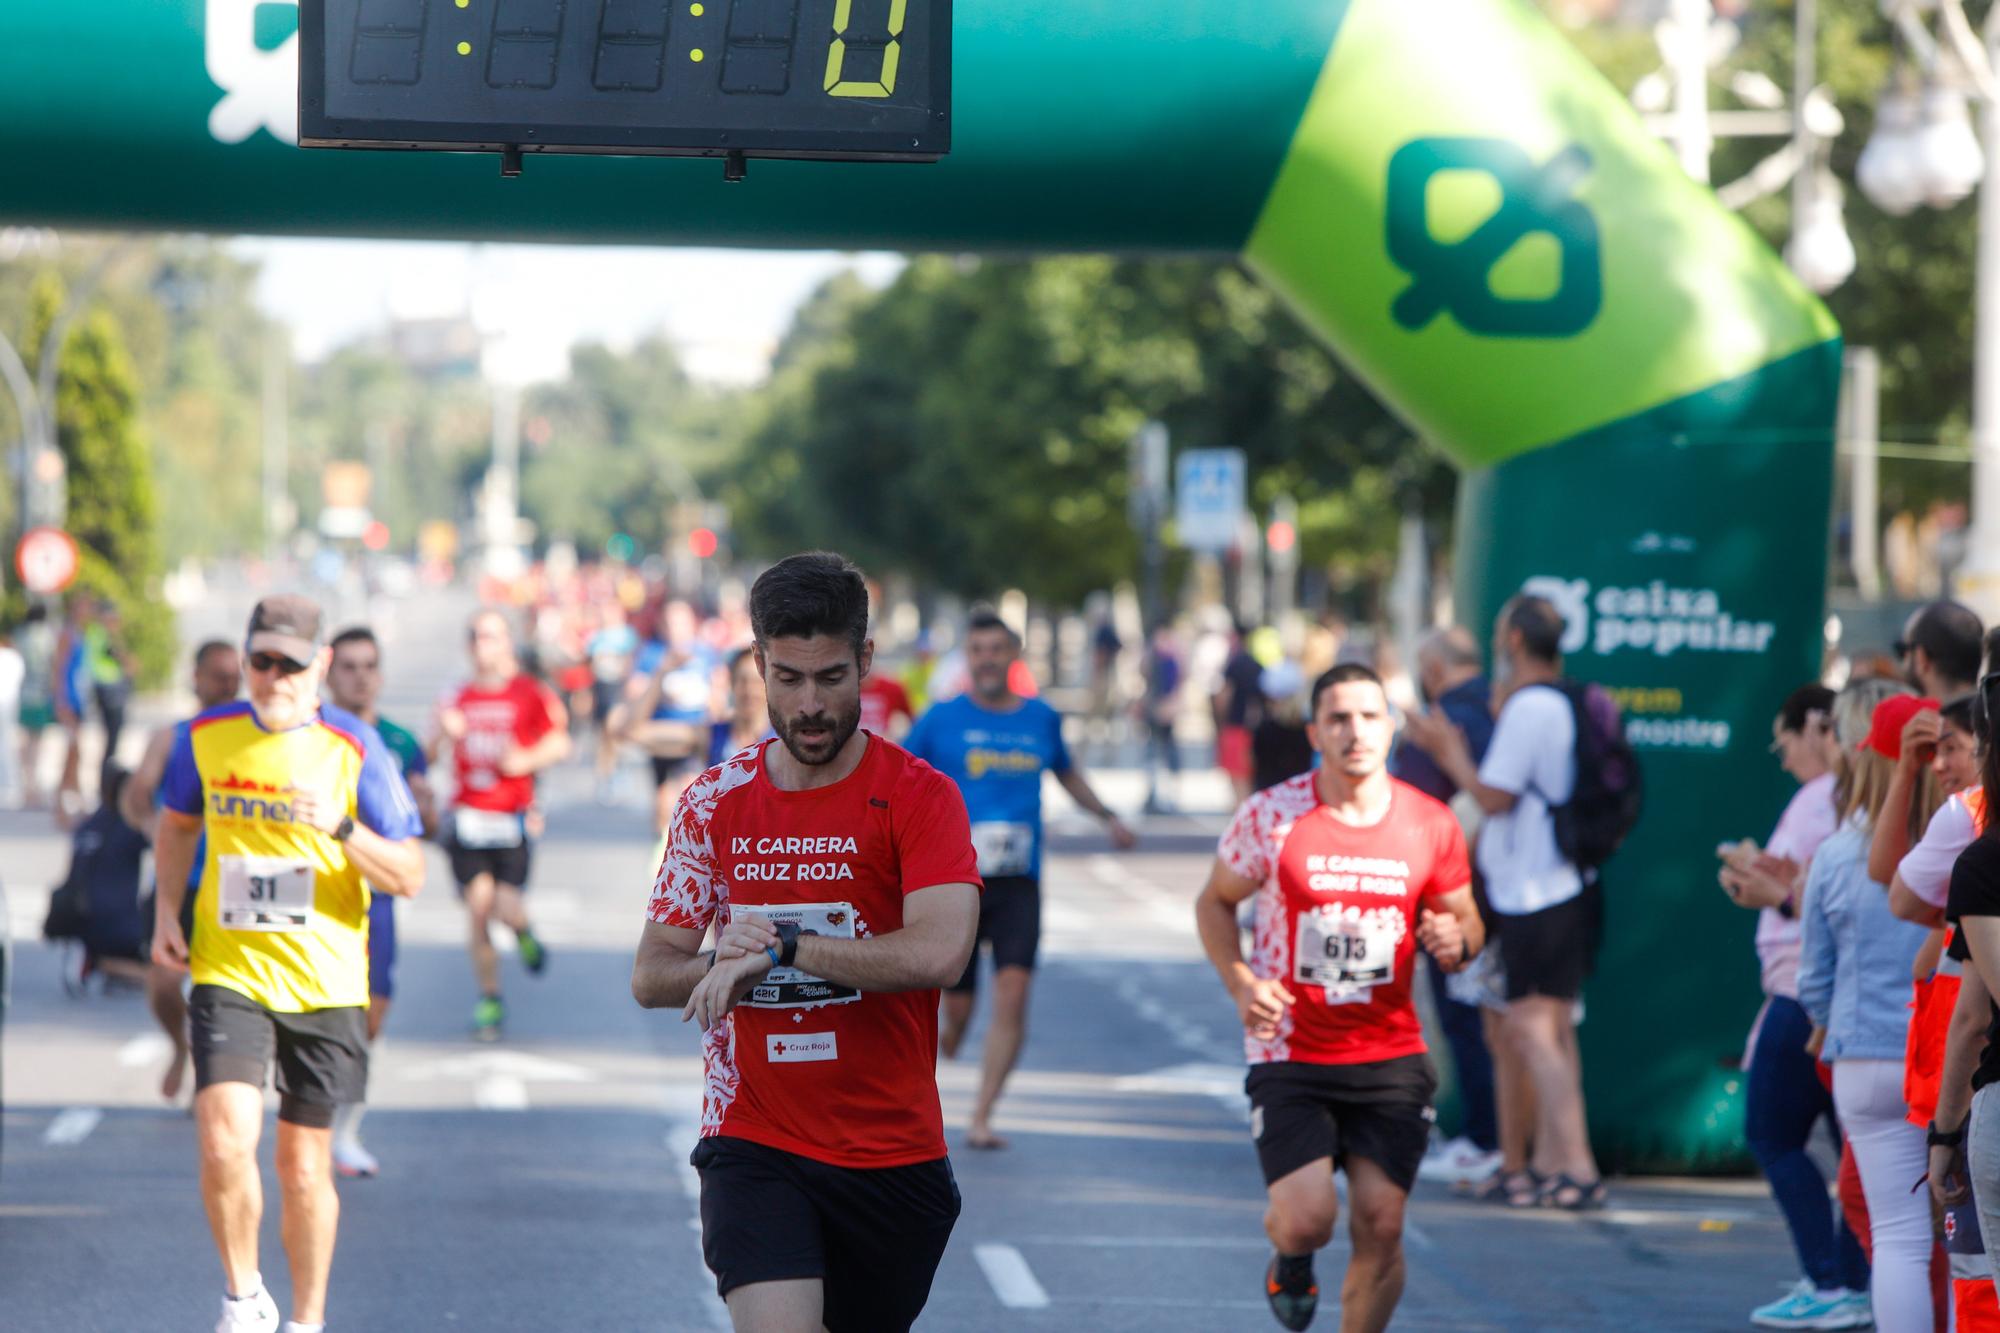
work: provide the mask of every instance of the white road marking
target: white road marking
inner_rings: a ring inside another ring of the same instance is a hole
[[[474,1104],[478,1109],[496,1111],[515,1111],[528,1109],[529,1103],[526,1083],[513,1075],[493,1074],[482,1078],[474,1085],[473,1096]]]
[[[171,1042],[164,1033],[155,1031],[136,1036],[122,1045],[117,1054],[117,1063],[124,1068],[139,1068],[161,1061],[171,1054],[173,1048]]]
[[[1029,1235],[1018,1238],[1021,1245],[1043,1245],[1061,1248],[1156,1249],[1186,1248],[1191,1249],[1240,1249],[1269,1253],[1272,1244],[1266,1239],[1246,1237],[1131,1235]],[[1343,1237],[1336,1235],[1333,1245],[1343,1244]]]
[[[1045,1309],[1050,1303],[1050,1298],[1019,1251],[1015,1246],[989,1243],[976,1245],[974,1249],[975,1258],[1002,1305],[1011,1309]]]
[[[78,1107],[64,1110],[53,1119],[44,1132],[43,1140],[46,1145],[56,1147],[71,1147],[82,1143],[103,1120],[103,1111],[94,1107]]]
[[[705,1257],[701,1255],[699,1207],[700,1203],[700,1176],[688,1159],[699,1139],[699,1122],[679,1114],[669,1113],[665,1146],[675,1163],[677,1179],[695,1215],[689,1219],[702,1272],[707,1273]],[[700,1290],[701,1302],[708,1315],[710,1325],[720,1333],[730,1333],[732,1322],[726,1306],[709,1283],[704,1282]],[[691,1101],[698,1105],[703,1094],[699,1085],[686,1085],[670,1097],[670,1104],[677,1109]]]
[[[412,1066],[401,1074],[402,1078],[414,1081],[454,1081],[507,1078],[520,1082],[590,1083],[599,1081],[598,1075],[589,1068],[528,1053],[501,1050],[451,1056],[432,1062]]]

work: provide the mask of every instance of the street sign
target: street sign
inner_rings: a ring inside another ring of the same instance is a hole
[[[1238,449],[1205,449],[1184,451],[1176,461],[1176,537],[1184,549],[1221,554],[1238,545],[1246,501],[1247,467],[1244,453]]]
[[[50,527],[38,527],[25,533],[17,548],[15,565],[25,589],[32,594],[47,595],[61,592],[69,586],[78,573],[79,555],[75,541],[65,531]]]

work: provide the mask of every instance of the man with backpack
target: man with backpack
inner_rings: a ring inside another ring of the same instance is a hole
[[[1601,936],[1602,900],[1596,870],[1637,817],[1638,770],[1606,695],[1563,679],[1560,645],[1565,627],[1561,614],[1545,599],[1523,594],[1508,601],[1496,620],[1493,650],[1497,721],[1485,758],[1475,765],[1462,733],[1446,719],[1411,718],[1409,735],[1486,814],[1476,852],[1504,965],[1507,1006],[1500,1031],[1527,1072],[1537,1101],[1531,1169],[1524,1188],[1508,1193],[1512,1206],[1548,1205],[1576,1210],[1602,1206],[1605,1189],[1587,1138],[1574,1012],[1585,979],[1590,975]]]

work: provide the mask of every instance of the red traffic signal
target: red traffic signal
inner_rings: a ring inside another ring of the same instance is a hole
[[[718,538],[714,531],[704,526],[692,530],[688,536],[688,546],[692,555],[700,559],[706,559],[712,557],[718,549]]]
[[[1268,549],[1275,553],[1285,553],[1291,551],[1296,544],[1297,536],[1295,526],[1289,521],[1278,519],[1271,522],[1266,529],[1266,540]]]

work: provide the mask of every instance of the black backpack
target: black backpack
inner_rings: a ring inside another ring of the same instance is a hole
[[[71,863],[65,881],[52,892],[43,934],[46,939],[78,939],[93,955],[144,959],[151,931],[150,904],[140,897],[142,861],[147,845],[144,837],[124,824],[113,806],[107,805],[94,812],[73,834]]]
[[[1596,684],[1565,679],[1552,685],[1570,702],[1575,732],[1575,783],[1570,801],[1552,808],[1555,838],[1562,855],[1584,872],[1595,871],[1611,858],[1637,823],[1643,808],[1643,774],[1636,755],[1627,739],[1616,702]]]

